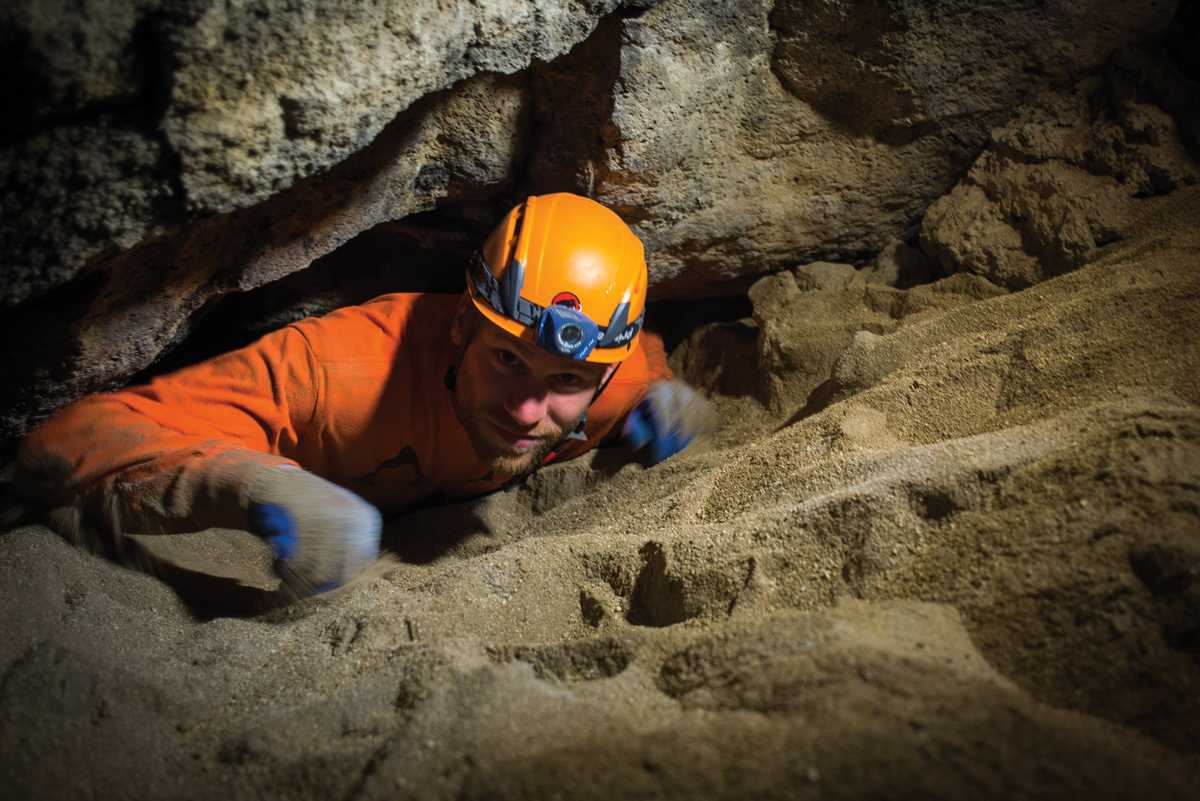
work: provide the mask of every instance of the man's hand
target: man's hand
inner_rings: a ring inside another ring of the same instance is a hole
[[[276,555],[276,569],[284,583],[285,592],[302,597],[339,587],[378,557],[382,518],[376,508],[353,493],[311,473],[289,465],[256,467],[248,487],[250,504],[248,509],[250,530],[268,541]]]
[[[717,419],[713,405],[685,383],[678,381],[661,381],[651,385],[645,396],[626,419],[622,434],[635,450],[645,448],[648,462],[653,465],[686,448],[697,437],[716,429]]]

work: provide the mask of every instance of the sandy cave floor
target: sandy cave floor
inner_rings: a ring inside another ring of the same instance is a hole
[[[611,451],[544,471],[521,489],[395,519],[387,531],[396,552],[345,590],[258,616],[213,615],[215,597],[245,602],[270,583],[266,550],[249,535],[223,531],[133,541],[138,558],[182,589],[72,547],[38,525],[1,536],[0,780],[11,798],[194,798],[268,796],[296,798],[1200,798],[1200,256],[1200,191],[1186,190],[1159,204],[1134,235],[1080,270],[1025,290],[905,319],[892,334],[857,336],[838,362],[819,409],[800,397],[771,413],[749,398],[719,397],[723,427],[712,439],[651,470],[619,463]]]

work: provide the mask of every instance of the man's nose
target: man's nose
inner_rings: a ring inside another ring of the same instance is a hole
[[[506,410],[517,424],[523,426],[533,426],[542,421],[547,415],[549,398],[548,392],[542,387],[525,386],[516,388],[510,392],[506,406]]]

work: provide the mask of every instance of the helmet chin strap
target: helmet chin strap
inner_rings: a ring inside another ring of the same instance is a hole
[[[551,450],[547,458],[552,458],[565,443],[572,440],[581,441],[586,441],[587,437],[584,431],[589,418],[586,408],[573,431],[561,438]],[[595,403],[615,376],[622,363],[618,362],[596,391],[589,403],[588,408]]]

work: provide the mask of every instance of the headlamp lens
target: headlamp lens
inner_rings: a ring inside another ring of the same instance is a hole
[[[568,307],[551,305],[544,310],[538,323],[537,341],[543,348],[556,355],[566,356],[578,360],[585,360],[590,354],[599,338],[599,327],[584,314]]]
[[[579,345],[583,338],[583,333],[579,326],[572,323],[559,328],[557,335],[557,340],[562,350],[567,351],[572,350]]]

